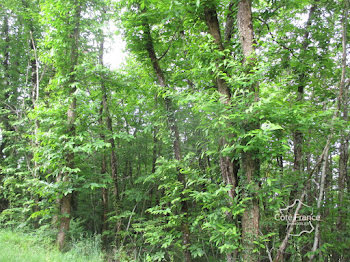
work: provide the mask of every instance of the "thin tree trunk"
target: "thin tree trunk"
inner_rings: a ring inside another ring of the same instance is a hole
[[[296,174],[301,175],[304,171],[304,155],[303,151],[304,139],[304,135],[301,131],[296,128],[293,133],[293,143],[294,147],[293,149],[294,157],[293,170]],[[316,9],[316,5],[314,5],[309,9],[308,19],[305,26],[303,39],[302,46],[302,51],[306,53],[310,42],[309,39],[310,32],[309,31],[309,27],[311,26],[313,15]],[[307,76],[306,72],[301,72],[299,75],[296,102],[299,103],[303,101],[304,97],[304,90],[306,85],[305,81]],[[298,186],[299,185],[295,184],[290,194],[290,202],[294,202],[297,195],[298,190]],[[285,261],[289,261],[291,256],[290,254],[286,254]],[[283,254],[281,254],[280,258],[283,262]],[[310,186],[311,189],[311,185]]]
[[[348,1],[344,1],[344,9],[342,25],[342,45],[343,49],[342,58],[342,71],[340,85],[340,94],[338,102],[338,110],[340,111],[341,117],[346,124],[348,121],[348,86],[345,85],[346,70],[347,58],[347,21],[349,4]],[[349,145],[349,134],[345,131],[341,132],[340,146],[339,150],[340,154],[339,161],[339,175],[338,179],[339,197],[339,210],[340,210],[338,218],[337,225],[338,232],[341,232],[344,228],[343,220],[345,215],[342,211],[344,194],[345,184],[345,180],[347,176],[347,165],[349,157],[348,151]]]
[[[233,200],[235,196],[235,191],[238,184],[238,179],[239,161],[235,159],[232,159],[232,157],[220,155],[219,164],[221,172],[222,178],[225,184],[231,186],[231,188],[228,192],[229,201],[229,205],[233,205]],[[218,20],[216,8],[214,3],[205,3],[207,4],[204,10],[204,15],[205,19],[209,32],[213,38],[216,44],[219,51],[224,51],[224,43],[222,42],[222,38],[220,30],[220,26]],[[222,95],[222,102],[226,105],[231,105],[231,93],[227,83],[224,79],[217,75],[216,80],[218,92]],[[227,18],[224,38],[226,43],[231,39],[233,23],[232,10],[233,5],[232,1],[229,5],[229,9],[230,11]],[[235,261],[236,257],[236,252],[232,253],[230,252],[226,254],[226,258],[227,262]],[[225,137],[221,137],[219,141],[219,147],[221,151],[228,143]],[[232,221],[232,215],[227,211],[226,216],[228,220]],[[220,71],[225,73],[225,69],[219,67],[217,62],[217,69]],[[226,59],[223,56],[222,59]]]
[[[34,53],[34,60],[32,57],[31,61],[31,65],[32,73],[31,77],[32,87],[32,99],[33,109],[35,109],[39,99],[39,88],[40,84],[39,79],[39,64],[35,42],[32,31],[33,29],[32,25],[30,23],[30,47],[31,49]],[[34,131],[34,140],[33,147],[39,148],[38,147],[38,140],[39,120],[35,118],[34,122],[35,126]],[[33,175],[34,179],[38,177],[38,165],[37,160],[36,162],[34,158],[33,163]],[[35,212],[39,211],[38,203],[39,201],[37,196],[34,196],[34,200],[35,204],[33,210]],[[34,227],[38,227],[38,218],[34,219]]]
[[[251,262],[259,261],[259,256],[257,252],[254,252],[256,246],[254,242],[258,240],[259,234],[259,209],[258,200],[255,196],[251,195],[251,199],[246,203],[246,207],[242,219],[242,233],[243,255],[243,260]],[[238,5],[238,9],[237,18],[241,45],[244,57],[244,63],[250,71],[251,66],[255,64],[255,59],[254,36],[252,19],[251,4],[250,0],[241,0]],[[257,151],[249,150],[241,154],[243,172],[245,185],[251,184],[254,191],[258,191],[259,187],[256,181],[259,176],[260,164]],[[246,133],[247,132],[258,127],[258,123],[252,122],[245,124]],[[250,92],[254,92],[256,102],[258,99],[258,86],[255,82],[250,88]],[[249,196],[249,193],[245,191],[245,195]]]
[[[151,172],[152,174],[155,173],[156,169],[156,163],[158,155],[158,149],[157,151],[158,142],[157,135],[157,131],[156,127],[154,127],[153,132],[153,140],[152,157],[152,167]],[[150,206],[154,206],[153,205],[154,187],[151,187],[149,196],[150,194],[149,204]]]
[[[319,195],[317,201],[317,207],[318,213],[317,211],[317,216],[319,216],[321,212],[321,206],[323,201],[325,184],[327,172],[328,157],[329,151],[329,146],[327,146],[325,151],[324,158],[324,163],[322,169],[320,181],[320,186]],[[318,220],[317,219],[316,224],[314,236],[314,241],[313,246],[311,252],[315,252],[317,248],[320,241],[320,221]],[[310,257],[309,262],[313,261],[315,254],[313,253]]]
[[[31,97],[32,101],[32,106],[34,110],[39,100],[39,89],[40,85],[39,72],[39,61],[37,49],[35,41],[34,32],[35,32],[32,20],[26,18],[25,20],[28,26],[30,35],[28,41],[29,39],[29,47],[32,54],[30,58],[31,73],[32,95]],[[34,140],[32,143],[33,148],[38,148],[38,140],[39,120],[35,118],[34,123],[35,127],[34,128]],[[34,179],[38,177],[38,164],[33,157],[33,175]],[[38,203],[38,197],[34,195],[34,200],[35,204],[33,208],[33,212],[37,212],[39,210]],[[25,9],[29,10],[29,5],[28,1],[22,0],[22,4]],[[38,217],[34,221],[34,226],[38,228]]]
[[[303,142],[304,138],[303,133],[299,130],[295,130],[293,134],[294,154],[294,163],[293,170],[296,172],[300,173],[302,172],[304,167],[303,160]],[[308,18],[305,29],[302,46],[302,52],[306,52],[309,45],[309,28],[311,25],[313,15],[316,9],[316,5],[314,5],[310,8]],[[299,75],[299,83],[297,91],[297,95],[296,102],[300,102],[304,99],[304,95],[306,72],[301,72]]]
[[[2,36],[4,39],[4,57],[2,63],[2,65],[4,69],[4,79],[3,79],[5,87],[9,86],[10,82],[9,68],[10,64],[10,58],[9,51],[10,43],[9,30],[8,17],[5,13],[4,17],[2,31]],[[5,137],[7,136],[2,133],[3,138],[0,146],[1,160],[5,159],[1,156],[4,154],[3,150],[5,149],[7,142],[7,138]],[[12,129],[9,122],[8,113],[4,115],[2,121],[7,131],[9,131]],[[7,90],[4,95],[5,102],[6,101],[7,101],[9,97],[9,93]]]
[[[344,10],[342,22],[342,62],[341,66],[342,68],[341,79],[339,85],[338,107],[337,114],[346,121],[348,120],[347,103],[347,94],[348,92],[345,85],[346,68],[347,52],[347,27],[348,5],[348,1],[344,1]],[[344,215],[342,212],[343,201],[343,197],[345,185],[345,178],[347,175],[348,147],[349,145],[348,139],[348,135],[343,130],[341,134],[339,167],[338,189],[339,191],[339,206],[340,211],[338,214],[337,225],[338,233],[345,229],[343,229],[343,223],[342,219]],[[323,200],[324,194],[325,180],[327,172],[326,160],[322,170],[320,181],[320,188],[319,195],[317,200],[317,204],[318,214],[322,211],[320,211]],[[313,245],[311,250],[312,254],[310,257],[309,262],[313,261],[315,257],[315,252],[319,246],[320,240],[320,221],[317,222],[315,229],[314,240]],[[335,260],[339,261],[337,260],[343,261],[343,254],[336,254]]]
[[[118,168],[118,162],[116,154],[116,145],[115,140],[113,137],[113,125],[108,103],[107,91],[102,75],[101,78],[102,103],[101,109],[106,117],[105,121],[110,138],[108,140],[111,146],[110,155],[109,160],[110,158],[110,165],[111,175],[113,182],[113,187],[114,207],[116,214],[119,214],[120,208],[120,202],[119,204],[120,198],[119,191]],[[107,230],[108,226],[107,221],[107,217],[109,201],[108,196],[108,189],[103,187],[102,192],[103,209],[104,225],[102,229]],[[102,39],[100,46],[99,63],[103,66],[104,41]],[[115,241],[117,247],[118,245],[118,237],[121,224],[119,220],[115,226]],[[106,162],[106,159],[102,160]],[[107,167],[104,168],[107,170]]]
[[[2,33],[1,37],[3,38],[4,42],[4,55],[2,63],[4,74],[3,83],[5,87],[8,87],[10,83],[9,67],[10,65],[10,55],[9,51],[10,43],[9,30],[8,17],[5,12],[3,22]],[[0,178],[0,182],[2,181],[3,167],[2,160],[3,162],[7,154],[4,151],[7,145],[8,139],[7,135],[2,132],[2,137],[0,147],[0,174],[1,174]],[[1,119],[6,131],[14,131],[12,126],[10,124],[9,118],[7,112]],[[3,209],[7,209],[9,205],[9,201],[5,198],[0,199],[0,214]],[[5,91],[4,100],[7,101],[9,97],[9,91]]]
[[[343,211],[344,205],[345,181],[348,176],[348,167],[349,151],[348,153],[349,145],[349,134],[346,130],[342,130],[340,135],[339,160],[339,166],[338,189],[339,190],[338,197],[338,206],[339,210],[337,220],[337,232],[343,232],[345,228],[344,218],[346,217],[346,213]],[[348,16],[349,2],[344,0],[344,7],[342,25],[342,47],[343,51],[342,56],[342,69],[340,85],[340,93],[338,103],[338,109],[340,113],[342,119],[347,124],[349,120],[348,115],[348,85],[345,84],[347,59],[347,22]],[[336,254],[336,259],[339,259],[340,261],[344,261],[344,257],[343,254]],[[342,236],[340,241],[345,241]]]
[[[63,194],[60,200],[60,210],[59,227],[59,231],[57,237],[57,243],[60,250],[62,250],[65,248],[66,240],[66,236],[69,229],[71,217],[72,199],[72,192],[67,194]],[[70,57],[71,55],[71,63],[69,73],[73,73],[78,62],[78,46],[80,31],[80,23],[81,7],[79,3],[75,3],[74,24],[75,24],[74,29],[72,36],[73,40],[72,43]],[[75,135],[75,129],[76,109],[77,101],[73,94],[74,94],[77,88],[68,85],[69,91],[70,96],[72,96],[72,100],[67,113],[67,122],[68,126],[67,131],[67,136],[73,138]],[[75,169],[74,156],[74,151],[68,151],[65,156],[66,165],[70,169]],[[62,179],[63,183],[68,183],[70,180],[70,173],[64,173]],[[70,84],[76,81],[74,74],[70,74],[69,81]]]
[[[233,186],[229,192],[230,204],[235,196],[235,190],[238,183],[238,179],[237,175],[239,168],[239,161],[231,158],[227,156],[220,156],[220,168],[223,180],[227,184]],[[209,31],[218,47],[218,50],[223,51],[224,49],[224,45],[222,41],[219,24],[217,16],[216,8],[213,4],[209,6],[206,6],[205,11],[204,9],[206,23],[208,27]],[[230,105],[231,93],[227,83],[224,79],[218,76],[216,79],[218,91],[222,96],[222,102],[227,105]],[[221,137],[219,143],[221,150],[228,144],[225,138]],[[226,26],[226,32],[225,37],[226,41],[229,41],[231,32]],[[225,72],[224,68],[218,68],[218,70]],[[232,20],[228,18],[229,22]],[[225,60],[225,57],[221,58]]]
[[[303,170],[304,166],[303,161],[303,142],[304,138],[303,133],[299,130],[295,130],[293,134],[294,154],[294,164],[293,169],[294,171],[299,173],[300,174]],[[302,46],[302,52],[306,52],[309,45],[309,28],[311,25],[313,15],[316,9],[316,5],[314,5],[310,8],[308,18],[305,29]],[[306,74],[305,72],[301,72],[299,76],[299,83],[297,91],[297,95],[296,102],[301,102],[304,98],[304,91],[306,83],[305,82]],[[296,193],[295,191],[292,195],[294,196]]]
[[[178,130],[176,121],[175,112],[172,102],[167,96],[164,100],[166,108],[168,124],[173,142],[173,148],[174,156],[176,160],[181,161],[182,157],[181,155],[180,138]],[[145,20],[143,24],[144,28],[144,33],[146,48],[159,84],[159,85],[163,87],[167,87],[166,80],[162,70],[158,62],[155,52],[149,24]],[[183,243],[184,247],[184,258],[185,262],[189,262],[192,261],[191,254],[189,250],[190,242],[190,234],[189,227],[187,219],[188,209],[188,205],[186,201],[181,201],[181,212],[184,216],[184,219],[181,224],[182,238]],[[185,187],[185,178],[183,174],[178,169],[178,179]]]
[[[101,229],[102,239],[103,246],[106,247],[107,245],[107,237],[104,233],[108,230],[108,221],[107,223],[108,215],[108,208],[109,204],[108,191],[108,187],[103,187],[102,190],[102,225]],[[105,105],[104,105],[106,102],[104,98],[105,94],[105,89],[103,75],[101,77],[101,86],[103,99],[101,104],[100,111],[99,123],[102,129],[103,123],[103,117]],[[103,152],[101,166],[101,175],[106,175],[107,171],[107,167],[106,154],[104,150]],[[103,62],[104,44],[104,40],[103,35],[100,43],[99,56],[99,63],[103,68]],[[102,132],[100,136],[103,141],[106,141],[106,138],[103,132]]]
[[[307,193],[308,185],[311,181],[312,175],[318,172],[319,172],[320,167],[324,161],[327,161],[327,158],[325,158],[326,154],[328,155],[328,153],[332,136],[332,131],[331,131],[321,155],[320,156],[314,167],[308,175],[308,177],[305,183],[305,186],[299,198],[298,199],[299,201],[294,214],[292,222],[291,222],[284,239],[279,247],[277,251],[277,253],[273,261],[278,262],[283,261],[283,255],[288,243],[289,238],[294,229],[297,216]],[[333,117],[334,120],[336,115],[336,113]]]

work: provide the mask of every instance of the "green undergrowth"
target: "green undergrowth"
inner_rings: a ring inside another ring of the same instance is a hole
[[[70,243],[70,248],[65,254],[58,251],[52,240],[37,233],[27,233],[5,229],[0,229],[0,262],[98,262],[103,261],[103,256],[100,250],[100,242],[98,237],[93,237],[77,240]]]

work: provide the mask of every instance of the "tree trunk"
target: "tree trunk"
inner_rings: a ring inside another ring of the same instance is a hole
[[[302,151],[303,143],[303,133],[299,130],[295,130],[293,134],[294,154],[294,164],[293,168],[295,172],[297,172],[301,173],[303,170],[303,149]],[[308,18],[305,29],[302,46],[302,52],[306,52],[309,45],[309,28],[307,27],[310,27],[312,21],[313,15],[316,9],[316,5],[313,5],[310,9]],[[296,101],[297,103],[302,101],[304,97],[304,95],[306,72],[301,72],[299,75],[299,83],[297,91],[297,96]]]
[[[345,181],[348,176],[348,171],[349,150],[349,134],[346,130],[342,130],[341,133],[339,151],[339,167],[338,188],[339,192],[338,199],[338,205],[339,209],[337,221],[337,232],[343,232],[345,228],[344,218],[346,217],[346,212],[343,211],[344,205]],[[338,103],[338,109],[342,120],[347,124],[349,120],[348,115],[348,85],[345,84],[347,59],[347,22],[348,16],[349,2],[344,0],[344,6],[342,26],[342,47],[343,51],[342,56],[342,69],[340,85],[340,91]],[[344,257],[343,254],[337,254],[337,259],[340,259],[340,261],[344,261]],[[340,241],[345,241],[342,236]]]
[[[9,30],[8,17],[5,13],[4,17],[2,31],[2,36],[4,40],[4,57],[2,63],[2,65],[4,69],[4,80],[3,78],[4,83],[3,83],[5,87],[9,86],[10,82],[9,68],[10,64],[10,55],[9,51],[10,43]],[[1,160],[2,162],[4,158],[3,155],[5,155],[3,151],[6,147],[7,141],[7,136],[2,133],[3,139],[2,137],[0,148]],[[7,131],[13,130],[13,128],[11,128],[9,119],[7,113],[5,113],[1,120],[2,120],[6,130]],[[7,101],[9,97],[10,96],[9,91],[6,91],[4,95],[4,100]]]
[[[10,83],[9,67],[10,63],[10,56],[9,49],[10,43],[9,30],[8,17],[5,12],[2,29],[2,33],[1,37],[3,38],[4,44],[4,52],[2,64],[4,73],[3,83],[4,87],[8,87]],[[7,145],[8,139],[4,132],[1,132],[2,137],[0,147],[0,182],[2,182],[3,174],[4,176],[3,170],[4,166],[2,162],[3,162],[7,154],[4,151]],[[6,131],[14,131],[13,127],[10,124],[9,118],[7,113],[4,113],[0,119],[4,126]],[[8,208],[10,202],[5,198],[0,198],[0,214],[4,210]],[[9,91],[5,91],[4,100],[7,101],[10,95]]]
[[[235,190],[238,183],[238,179],[239,161],[226,156],[220,155],[220,168],[223,180],[225,184],[233,186],[229,192],[228,191],[230,202],[232,205],[232,201],[235,195]],[[209,32],[214,39],[215,43],[217,44],[218,50],[223,51],[224,49],[224,45],[222,41],[219,24],[217,16],[216,8],[213,4],[209,5],[209,3],[205,8],[204,12],[205,14],[205,20],[209,30]],[[227,83],[224,79],[218,76],[216,79],[218,92],[222,95],[222,102],[227,105],[231,105],[231,93]],[[225,41],[229,41],[231,33],[230,23],[232,23],[230,15],[227,19],[225,33]],[[222,149],[228,144],[225,138],[221,137],[219,143],[220,149]],[[224,68],[220,68],[217,65],[217,69],[225,73]],[[231,3],[229,7],[233,8],[232,7]],[[226,59],[223,56],[222,59]]]
[[[118,201],[120,199],[118,186],[119,183],[117,175],[117,171],[118,163],[116,155],[116,148],[115,139],[112,137],[113,133],[112,119],[110,115],[107,97],[107,92],[104,85],[102,86],[103,96],[103,103],[104,111],[106,115],[106,122],[107,128],[111,137],[108,141],[111,145],[110,158],[111,176],[113,180],[114,184],[113,185],[113,194],[115,198],[116,204],[117,205],[119,205]]]
[[[168,124],[173,142],[173,148],[174,156],[176,160],[181,161],[182,158],[181,153],[180,138],[178,130],[176,121],[175,112],[172,102],[170,98],[166,97],[164,100],[166,108]],[[159,84],[159,85],[163,87],[167,87],[166,80],[157,59],[154,48],[149,24],[145,20],[143,24],[144,28],[144,33],[146,48]],[[184,219],[181,224],[182,238],[183,243],[184,247],[184,258],[185,262],[189,262],[192,261],[191,254],[189,250],[190,242],[190,234],[189,227],[187,219],[188,209],[188,205],[186,201],[181,201],[181,212],[184,216]],[[185,186],[186,183],[184,175],[178,169],[178,180]]]
[[[73,38],[71,49],[70,58],[71,58],[69,72],[70,70],[69,80],[68,84],[69,94],[72,98],[67,113],[67,122],[68,126],[67,131],[67,136],[71,138],[75,137],[75,129],[76,109],[77,101],[74,95],[77,87],[70,85],[76,81],[75,74],[71,74],[75,71],[75,68],[78,63],[78,46],[80,31],[80,23],[81,7],[79,3],[74,3],[76,4],[74,12],[74,29],[71,37]],[[71,218],[72,198],[72,192],[67,194],[63,194],[60,200],[60,209],[59,228],[59,232],[57,236],[57,243],[60,250],[62,250],[65,248],[67,231],[69,231],[69,227]],[[69,169],[75,169],[74,156],[74,152],[67,150],[65,157],[66,164]],[[63,174],[62,182],[66,184],[70,183],[70,173],[68,172]]]
[[[114,207],[116,214],[119,214],[120,203],[119,188],[119,182],[117,174],[118,163],[116,155],[116,147],[115,140],[113,137],[113,130],[112,119],[110,115],[110,112],[108,103],[107,90],[104,82],[103,75],[101,75],[101,88],[102,94],[101,117],[101,126],[103,122],[103,113],[106,119],[105,121],[110,138],[109,137],[108,141],[111,145],[110,158],[109,156],[110,162],[111,175],[113,182],[113,189],[114,203]],[[102,230],[106,231],[108,227],[107,221],[108,207],[109,203],[108,194],[108,189],[103,187],[102,192],[103,214],[103,225]],[[103,66],[104,39],[102,39],[100,43],[99,58],[99,63]],[[118,243],[118,236],[120,229],[120,221],[115,226],[116,246]],[[106,154],[103,157],[101,170],[102,168],[105,172],[101,174],[103,174],[107,172]],[[106,239],[107,238],[103,237],[104,244],[106,245]],[[103,138],[105,141],[105,137],[103,134]]]
[[[294,148],[293,149],[294,157],[293,170],[296,174],[301,175],[304,171],[304,155],[303,151],[304,139],[304,135],[297,127],[293,133],[293,144]],[[314,5],[310,8],[308,18],[304,32],[303,40],[302,45],[302,53],[306,52],[309,45],[309,37],[310,33],[309,28],[311,26],[313,15],[316,9],[316,5]],[[304,99],[304,91],[306,84],[305,84],[307,73],[305,72],[299,72],[299,74],[296,103],[301,103]],[[298,183],[295,183],[292,190],[290,194],[290,203],[293,203],[298,193]],[[290,260],[290,254],[286,254],[285,260],[287,261]],[[280,258],[283,262],[283,254],[281,254]],[[288,242],[285,246],[287,247]],[[307,185],[310,187],[312,185]],[[307,194],[305,197],[307,198]]]
[[[105,248],[107,245],[107,239],[105,234],[103,234],[107,231],[108,227],[108,221],[107,223],[108,215],[108,207],[109,203],[108,192],[108,188],[107,186],[102,188],[102,223],[101,231],[102,237],[102,243]],[[100,111],[99,123],[102,129],[103,125],[103,118],[104,110],[105,106],[104,105],[106,102],[104,98],[105,94],[105,89],[103,76],[102,74],[101,79],[102,99],[100,110]],[[106,175],[107,171],[106,156],[106,152],[104,151],[102,152],[101,171],[101,175]],[[100,43],[99,56],[99,62],[102,67],[104,65],[103,64],[104,42],[103,35]],[[106,139],[106,138],[103,132],[102,132],[100,136],[105,143]]]
[[[304,166],[303,161],[303,149],[302,151],[303,145],[303,133],[299,130],[295,130],[293,133],[294,155],[294,164],[293,169],[294,171],[299,173],[300,174],[303,170]],[[302,52],[306,52],[309,45],[309,28],[307,27],[310,27],[312,21],[313,15],[316,9],[316,5],[313,5],[310,9],[308,18],[305,29],[302,46]],[[304,97],[304,95],[306,72],[301,72],[299,75],[299,84],[297,90],[297,96],[296,101],[297,103],[303,101]],[[292,194],[291,195],[295,196],[296,192]],[[291,200],[294,201],[294,199]]]
[[[244,248],[243,251],[243,260],[251,262],[259,261],[259,256],[257,252],[254,253],[255,246],[254,242],[258,240],[259,232],[259,209],[258,200],[253,193],[249,193],[247,189],[244,196],[252,198],[246,203],[246,207],[242,219],[242,243]],[[255,57],[254,40],[252,18],[251,5],[250,0],[241,0],[238,5],[238,9],[237,18],[241,45],[244,57],[244,62],[248,69],[250,71],[255,62]],[[259,176],[260,164],[258,157],[259,156],[257,151],[249,150],[242,153],[241,156],[242,166],[245,185],[251,185],[251,190],[256,191],[260,188],[256,181]],[[245,124],[245,128],[246,132],[258,128],[258,123],[255,123],[248,120],[250,123]],[[254,92],[256,102],[258,98],[257,84],[253,84],[250,88],[250,92]],[[248,140],[243,143],[247,144]]]
[[[30,32],[29,43],[29,47],[32,53],[30,58],[31,74],[32,93],[31,95],[32,105],[33,109],[35,109],[39,100],[39,89],[40,85],[39,74],[39,62],[36,44],[34,33],[34,28],[33,23],[30,19],[26,19],[26,24],[27,22]],[[34,121],[35,128],[34,129],[34,140],[32,143],[33,148],[38,148],[38,139],[39,121],[40,120],[36,119]],[[33,157],[33,175],[34,179],[39,178],[38,171],[38,164]],[[39,203],[38,196],[34,196],[33,199],[35,203],[33,208],[33,212],[39,211],[38,201]],[[22,3],[24,7],[28,10],[30,8],[27,2],[23,0]],[[38,218],[34,218],[34,227],[38,227]]]

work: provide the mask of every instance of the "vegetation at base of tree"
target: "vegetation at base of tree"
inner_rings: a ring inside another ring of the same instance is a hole
[[[330,261],[345,262],[350,260],[350,227],[349,126],[349,0],[343,0],[195,0],[4,0],[0,5],[0,261],[10,261],[16,257],[34,261],[235,261],[251,262],[314,261]],[[113,44],[113,34],[119,34],[126,43],[127,60],[118,69],[112,70],[106,61],[111,61],[108,46]]]
[[[35,233],[31,233],[15,230],[17,231],[10,231],[9,229],[3,230],[5,229],[0,230],[0,261],[7,262],[87,262],[96,262],[103,261],[103,254],[101,251],[101,238],[97,237],[85,238],[77,240],[73,240],[70,245],[70,251],[63,253],[59,251],[54,243],[53,235],[50,236],[47,226],[45,229],[38,229]]]

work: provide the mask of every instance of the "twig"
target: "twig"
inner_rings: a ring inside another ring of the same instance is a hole
[[[158,58],[156,59],[159,61],[163,58],[164,58],[166,54],[167,54],[170,49],[172,45],[173,40],[174,42],[175,36],[177,32],[175,32],[172,37],[172,38],[169,43],[169,45],[167,49],[163,54],[164,55],[162,55]]]
[[[131,222],[132,217],[134,214],[134,212],[137,206],[137,204],[136,204],[133,209],[128,221],[128,222],[125,232],[127,233],[129,229]],[[122,243],[120,247],[122,247],[124,244],[126,237],[126,233],[123,239]]]

